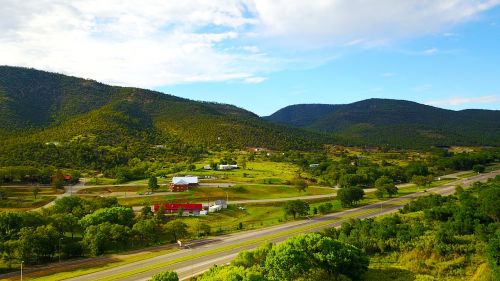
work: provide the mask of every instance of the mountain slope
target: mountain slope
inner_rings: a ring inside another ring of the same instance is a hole
[[[297,148],[304,149],[319,147],[322,137],[306,132],[267,122],[250,112],[231,105],[193,101],[149,90],[105,85],[94,81],[31,69],[0,66],[0,130],[4,143],[37,142],[67,142],[75,137],[89,135],[101,145],[115,145],[132,142],[143,142],[151,144],[162,144],[173,140],[190,145],[223,146],[230,147],[263,146],[272,148],[289,149]]]
[[[352,142],[362,144],[384,144],[410,146],[427,145],[500,145],[500,111],[488,110],[471,110],[453,111],[401,100],[377,99],[370,99],[350,104],[338,105],[295,105],[284,108],[265,118],[271,122],[332,133],[349,138]]]

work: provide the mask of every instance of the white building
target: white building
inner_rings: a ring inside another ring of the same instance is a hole
[[[222,206],[220,205],[213,205],[209,207],[208,212],[217,212],[222,210]]]
[[[197,185],[199,184],[199,180],[197,176],[186,176],[184,177],[173,177],[172,180],[172,184],[177,185],[182,184],[193,185]]]
[[[218,168],[220,170],[228,170],[237,169],[238,167],[238,165],[234,164],[220,164]]]

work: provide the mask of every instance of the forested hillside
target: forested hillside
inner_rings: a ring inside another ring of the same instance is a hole
[[[333,133],[348,140],[353,144],[384,145],[392,145],[409,147],[435,145],[491,145],[496,146],[500,145],[500,111],[486,110],[472,110],[452,111],[402,100],[370,99],[350,104],[339,105],[305,104],[286,107],[267,117],[268,120],[279,124],[284,124],[300,128],[304,128]]]
[[[109,158],[118,163],[126,161],[131,158],[162,157],[167,153],[188,155],[187,151],[195,151],[193,156],[208,148],[241,148],[249,146],[259,146],[276,149],[318,149],[328,138],[319,135],[267,122],[250,112],[231,105],[193,101],[153,91],[135,88],[110,86],[93,81],[31,69],[2,66],[0,70],[0,165],[30,165],[38,163],[57,165],[71,163],[70,166],[88,166],[99,160],[92,160],[87,158]],[[78,159],[80,155],[85,159]]]

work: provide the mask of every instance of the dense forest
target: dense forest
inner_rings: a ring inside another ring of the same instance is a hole
[[[470,110],[452,111],[403,100],[375,99],[370,99],[350,104],[335,105],[319,104],[305,104],[288,106],[265,118],[278,124],[285,124],[295,127],[333,133],[348,139],[351,144],[364,145],[382,145],[409,147],[422,147],[434,145],[487,145],[498,146],[500,142],[500,110]]]
[[[78,155],[76,162],[71,163],[76,155],[84,154],[89,158],[107,158],[123,159],[122,154],[131,154],[143,159],[149,157],[156,158],[174,155],[185,155],[188,150],[197,150],[201,147],[216,149],[241,148],[251,146],[259,146],[277,149],[293,149],[306,150],[317,149],[331,138],[318,134],[289,128],[264,121],[254,114],[231,105],[193,101],[157,92],[142,89],[110,86],[93,81],[31,69],[2,66],[0,72],[0,164],[4,166],[25,164],[29,161],[50,164],[84,165]]]
[[[31,69],[0,66],[0,166],[53,166],[61,168],[104,170],[126,165],[135,158],[145,161],[170,163],[189,162],[200,158],[208,151],[215,151],[256,147],[285,151],[321,151],[326,144],[363,145],[376,145],[384,147],[421,147],[430,145],[451,144],[499,145],[499,120],[497,111],[474,111],[452,112],[402,101],[370,100],[347,106],[318,106],[310,110],[298,111],[306,119],[291,124],[306,128],[310,122],[330,113],[341,114],[328,124],[332,126],[333,132],[303,130],[269,122],[248,111],[231,105],[193,101],[157,92],[135,88],[109,86],[94,81]],[[448,130],[431,126],[436,120]],[[362,120],[371,120],[369,124]],[[457,129],[457,121],[461,127]]]

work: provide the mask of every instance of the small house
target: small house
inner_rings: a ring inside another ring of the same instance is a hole
[[[218,168],[220,170],[227,170],[238,169],[238,165],[234,164],[220,164]]]
[[[226,200],[215,200],[214,205],[218,205],[222,207],[222,209],[227,209],[227,204]]]
[[[197,176],[188,176],[184,177],[173,177],[170,187],[170,191],[173,192],[182,192],[186,191],[190,188],[188,187],[198,186],[199,182]]]
[[[213,205],[209,207],[208,212],[217,212],[222,210],[222,206],[220,205]]]

